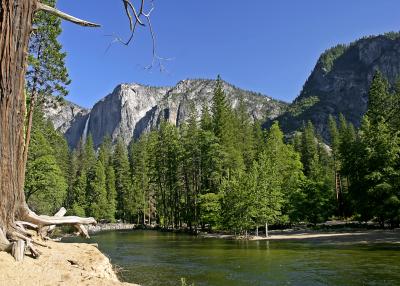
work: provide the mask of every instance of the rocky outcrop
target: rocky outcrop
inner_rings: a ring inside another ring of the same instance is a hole
[[[110,136],[114,141],[120,136],[127,145],[134,138],[138,138],[141,134],[157,127],[163,118],[178,126],[186,120],[193,104],[199,117],[204,104],[211,106],[213,92],[216,84],[216,80],[202,80],[182,80],[174,87],[153,87],[136,84],[122,84],[116,87],[113,92],[95,104],[90,111],[82,108],[73,116],[71,110],[79,110],[74,105],[68,102],[62,106],[57,106],[55,111],[46,111],[48,117],[55,123],[55,127],[64,133],[70,146],[75,147],[81,138],[91,134],[96,147],[100,144],[105,136]],[[238,104],[240,96],[242,96],[253,119],[263,120],[275,118],[285,110],[287,104],[260,94],[240,89],[223,81],[223,87],[230,104],[234,107]]]
[[[291,105],[285,113],[277,118],[286,134],[301,128],[303,122],[311,120],[318,131],[325,139],[329,139],[327,123],[329,113],[336,117],[341,113],[352,123],[359,127],[361,119],[367,108],[368,90],[374,74],[379,69],[392,85],[400,77],[400,33],[390,33],[383,35],[364,38],[348,45],[338,45],[322,54],[309,78],[306,82],[300,95]]]
[[[59,130],[60,132],[65,133],[74,125],[79,118],[84,118],[91,111],[66,100],[62,99],[52,96],[45,96],[43,99],[43,109],[45,117],[49,119],[53,124],[55,129]]]
[[[95,286],[99,285],[106,286],[138,286],[140,285],[120,282],[109,259],[103,254],[93,245],[82,243],[59,243],[48,241],[46,243],[47,247],[39,246],[41,253],[40,259],[36,259],[26,256],[23,262],[16,262],[12,256],[5,252],[0,252],[0,285],[22,285],[26,286],[49,285],[78,285]]]

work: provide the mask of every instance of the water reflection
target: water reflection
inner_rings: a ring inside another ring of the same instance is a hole
[[[132,232],[108,232],[94,236],[91,240],[98,243],[101,250],[111,258],[112,262],[124,268],[123,279],[129,282],[135,282],[145,286],[158,286],[179,285],[181,277],[185,277],[188,282],[194,282],[196,286],[206,286],[289,285],[400,285],[400,254],[398,246],[379,245],[375,246],[340,246],[332,244],[321,244],[298,242],[256,241],[232,241],[216,239],[204,239],[183,234],[164,233],[152,231],[136,231]]]

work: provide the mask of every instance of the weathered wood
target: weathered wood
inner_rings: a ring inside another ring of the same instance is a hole
[[[65,13],[54,8],[39,2],[37,4],[37,9],[43,11],[61,18],[62,19],[69,21],[82,26],[89,27],[100,27],[100,25],[95,23],[80,19],[73,16]]]
[[[25,176],[25,161],[23,155],[25,147],[24,142],[25,128],[25,105],[24,84],[27,59],[27,49],[33,16],[36,6],[36,0],[2,0],[0,10],[0,159],[0,227],[4,233],[8,232],[15,220],[24,210],[25,198],[23,188]]]
[[[78,217],[76,216],[58,217],[54,216],[38,215],[32,211],[28,209],[28,213],[26,215],[25,220],[26,220],[32,223],[43,226],[59,225],[68,224],[73,225],[80,224],[84,225],[95,224],[97,223],[95,219],[91,217],[87,218]]]
[[[80,224],[77,224],[73,226],[77,229],[78,233],[79,234],[86,238],[90,238],[89,234],[87,230],[84,225]]]
[[[15,222],[17,226],[18,225],[25,227],[27,226],[33,229],[38,229],[38,225],[35,225],[35,224],[23,221],[17,221]]]
[[[51,226],[46,226],[41,228],[40,231],[40,236],[43,238],[49,237],[50,234],[51,236],[51,232],[55,229],[56,225],[49,225]],[[62,217],[66,214],[67,210],[63,207],[53,216],[56,217]]]
[[[12,249],[11,251],[12,255],[15,259],[18,262],[23,260],[25,251],[25,241],[20,239],[21,240],[16,240],[12,245]]]

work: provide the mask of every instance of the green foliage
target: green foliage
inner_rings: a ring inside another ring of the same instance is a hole
[[[130,168],[127,150],[125,145],[121,138],[118,138],[114,151],[113,164],[115,175],[115,188],[117,197],[117,209],[116,218],[121,219],[128,221],[132,221],[133,218],[136,214],[136,203],[137,203],[136,199],[133,195],[132,181],[130,175]]]
[[[236,142],[235,146],[238,150],[242,158],[242,160],[246,169],[250,169],[254,160],[256,150],[253,127],[251,123],[251,119],[243,98],[244,97],[239,97],[239,103],[235,111],[236,127],[235,129],[236,133]]]
[[[326,73],[329,73],[333,67],[336,60],[337,59],[348,49],[347,45],[340,44],[336,46],[325,51],[321,56],[318,63],[319,63],[323,66],[322,67]]]
[[[86,195],[88,204],[86,214],[97,219],[104,219],[108,216],[107,213],[107,198],[106,179],[104,167],[101,161],[97,160],[95,164],[89,168],[87,177],[88,183],[87,181]]]
[[[29,65],[26,74],[26,86],[29,94],[50,95],[61,97],[65,96],[68,92],[66,86],[70,84],[70,81],[65,62],[66,53],[62,52],[62,47],[57,38],[61,32],[61,21],[59,17],[38,10],[33,20],[33,25],[35,29],[31,34],[28,50],[29,52],[28,61]],[[56,0],[45,0],[43,3],[53,7],[55,6]]]
[[[251,196],[255,191],[256,184],[255,180],[254,173],[247,173],[240,172],[231,177],[229,180],[224,180],[222,187],[223,200],[222,207],[222,214],[224,226],[225,228],[239,232],[250,230],[254,224],[252,219],[253,215],[255,199]]]
[[[400,173],[399,169],[400,147],[399,129],[395,127],[397,123],[396,116],[400,111],[398,103],[398,91],[396,87],[392,93],[387,81],[378,71],[373,79],[369,93],[369,100],[367,113],[363,118],[362,126],[358,131],[341,116],[339,126],[337,144],[339,165],[344,184],[347,215],[354,215],[364,221],[375,219],[382,225],[389,222],[391,226],[399,225],[400,219],[400,206],[399,183]]]
[[[63,137],[55,131],[51,124],[45,121],[42,113],[38,110],[35,114],[33,120],[33,126],[31,134],[31,141],[28,156],[25,184],[25,193],[27,202],[31,209],[42,214],[52,214],[62,207],[67,194],[66,175],[61,168],[68,164],[65,160],[69,158],[63,158],[60,153],[68,152],[68,149],[65,150],[65,140],[62,141]],[[58,140],[63,142],[59,145],[55,145]]]
[[[219,228],[221,225],[221,195],[213,193],[208,193],[206,194],[199,195],[199,207],[201,211],[200,216],[200,221],[201,225],[210,227],[208,229]]]
[[[369,121],[373,124],[375,124],[382,120],[388,120],[387,116],[390,114],[391,96],[389,93],[389,83],[378,70],[375,74],[370,87],[368,95],[368,109],[366,114],[369,118]]]
[[[304,221],[309,222],[314,224],[326,221],[333,213],[333,195],[331,187],[323,182],[319,181],[314,181],[309,179],[305,179],[302,183],[300,188],[301,190],[293,194],[292,202],[293,204],[292,221]]]
[[[320,100],[318,96],[309,96],[307,97],[302,99],[294,102],[289,108],[288,111],[291,115],[295,117],[300,115],[304,113],[307,110],[319,102],[319,100]]]
[[[398,32],[390,31],[392,32],[388,32],[384,33],[384,36],[392,40],[398,40],[396,39],[400,38],[400,33]]]

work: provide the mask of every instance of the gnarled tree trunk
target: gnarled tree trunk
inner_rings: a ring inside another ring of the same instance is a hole
[[[0,159],[0,227],[4,234],[9,232],[15,220],[23,218],[27,211],[23,189],[25,170],[24,150],[25,146],[24,142],[25,118],[25,105],[24,84],[26,67],[27,49],[31,28],[32,18],[35,10],[36,0],[2,0],[0,12]]]
[[[27,60],[27,50],[32,23],[32,19],[36,9],[37,0],[2,0],[0,11],[0,251],[11,251],[17,260],[21,260],[26,249],[29,249],[34,257],[39,256],[40,252],[34,248],[33,244],[44,246],[41,242],[32,239],[32,234],[25,227],[30,227],[42,232],[44,226],[67,224],[75,225],[79,232],[88,237],[87,231],[81,224],[93,224],[97,222],[92,218],[67,217],[57,216],[53,217],[37,215],[29,209],[25,202],[24,187],[26,160],[25,154],[29,145],[25,143],[25,120],[26,116],[24,84]]]

